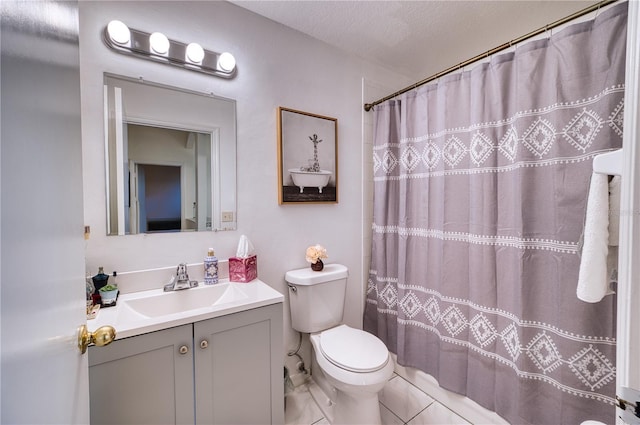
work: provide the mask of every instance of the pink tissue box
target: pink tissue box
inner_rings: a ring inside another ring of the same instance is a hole
[[[231,282],[248,282],[257,278],[257,255],[253,255],[245,258],[231,257],[229,259],[229,278]]]

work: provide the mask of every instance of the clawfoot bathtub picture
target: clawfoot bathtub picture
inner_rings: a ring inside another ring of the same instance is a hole
[[[337,170],[337,119],[281,107],[278,110],[278,165],[279,187],[279,203],[337,203],[337,183],[338,179]]]

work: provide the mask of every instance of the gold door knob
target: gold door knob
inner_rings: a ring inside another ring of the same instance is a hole
[[[111,326],[103,326],[99,328],[94,332],[89,332],[86,325],[82,324],[78,329],[78,337],[77,342],[79,350],[83,355],[86,351],[88,346],[93,343],[97,346],[104,346],[109,344],[116,338],[116,330]]]

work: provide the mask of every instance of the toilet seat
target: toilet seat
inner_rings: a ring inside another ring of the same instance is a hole
[[[323,356],[330,362],[339,368],[354,372],[364,373],[377,371],[383,368],[387,363],[389,358],[389,354],[386,346],[379,338],[367,332],[357,329],[351,328],[345,325],[341,325],[334,328],[324,331],[320,335],[320,350]]]

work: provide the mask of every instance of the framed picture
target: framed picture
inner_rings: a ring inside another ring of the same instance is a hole
[[[279,204],[308,203],[338,203],[338,194],[337,119],[285,108],[278,107],[278,160]]]

